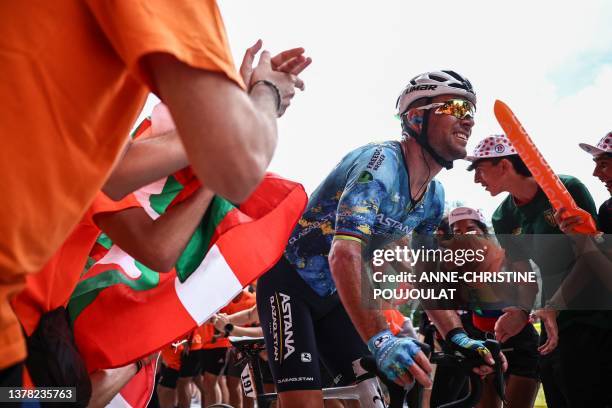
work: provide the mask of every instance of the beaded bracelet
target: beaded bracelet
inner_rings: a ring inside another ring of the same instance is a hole
[[[281,99],[281,94],[279,88],[272,82],[268,80],[257,80],[251,87],[249,92],[251,92],[255,87],[256,86],[260,84],[263,84],[267,86],[271,89],[272,89],[276,99],[276,109],[277,115],[280,115],[282,98]]]

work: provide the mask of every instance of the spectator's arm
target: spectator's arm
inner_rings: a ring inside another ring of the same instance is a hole
[[[159,135],[137,139],[128,143],[122,157],[118,162],[102,189],[104,193],[114,200],[119,200],[129,193],[143,186],[151,183],[177,171],[185,167],[189,164],[181,142],[176,131],[170,131]]]
[[[228,316],[229,322],[235,325],[240,326],[244,326],[250,324],[259,324],[259,318],[256,304],[250,308],[243,310],[234,314]]]
[[[232,331],[228,335],[235,336],[258,337],[262,337],[263,335],[263,331],[261,327],[248,327],[234,326]]]
[[[288,104],[294,93],[294,88],[297,77],[291,74],[272,71],[269,53],[264,52],[250,79],[255,83],[262,78],[274,83],[280,91],[281,110],[277,112],[278,97],[273,88],[263,84],[252,88],[250,95],[223,74],[192,68],[168,54],[151,54],[144,58],[160,97],[169,108],[192,166],[200,179],[215,192],[234,202],[241,202],[250,194],[261,180],[274,152],[277,141],[277,131],[276,118]]]
[[[107,234],[112,241],[127,253],[153,270],[160,272],[166,272],[173,268],[200,222],[213,196],[210,190],[201,188],[184,201],[169,209],[154,221],[142,208],[130,208],[122,211],[111,213],[102,213],[95,216],[94,220],[103,232]]]
[[[137,367],[134,363],[126,366],[114,369],[108,369],[96,371],[90,375],[92,387],[92,395],[88,407],[91,408],[106,407],[110,401],[114,398],[127,383],[133,378],[137,371]]]

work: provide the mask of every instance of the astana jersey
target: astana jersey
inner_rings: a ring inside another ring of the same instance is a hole
[[[440,223],[444,209],[444,189],[436,179],[430,182],[419,202],[413,202],[410,189],[410,177],[400,143],[393,141],[365,145],[347,154],[312,194],[305,211],[292,234],[284,255],[305,281],[322,297],[334,293],[336,289],[331,275],[328,257],[334,237],[357,240],[367,245],[375,239],[390,240],[404,237],[414,232],[431,235]]]

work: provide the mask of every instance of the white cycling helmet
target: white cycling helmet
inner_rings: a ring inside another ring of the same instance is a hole
[[[476,105],[476,96],[472,86],[468,79],[453,71],[449,70],[427,72],[419,75],[413,78],[401,93],[397,101],[396,106],[400,115],[404,113],[411,104],[415,101],[422,98],[432,98],[436,96],[445,94],[456,95],[464,98]]]
[[[432,157],[439,164],[446,169],[450,169],[454,166],[452,161],[447,160],[438,154],[429,143],[427,136],[428,119],[430,114],[430,110],[426,110],[423,117],[423,124],[420,130],[412,129],[406,122],[404,116],[411,104],[418,99],[427,98],[431,103],[431,99],[439,95],[454,95],[465,98],[475,106],[476,104],[476,96],[472,86],[469,80],[453,71],[447,70],[427,72],[414,77],[404,89],[398,98],[396,103],[396,107],[401,121],[403,134],[413,137]]]

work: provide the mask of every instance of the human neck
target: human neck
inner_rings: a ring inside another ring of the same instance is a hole
[[[515,179],[510,182],[511,188],[510,186],[509,191],[515,201],[517,205],[521,205],[529,203],[536,195],[539,189],[539,186],[533,177],[524,177],[517,175],[511,177]]]
[[[435,161],[414,139],[410,138],[405,140],[401,143],[404,154],[409,175],[411,196],[412,200],[418,200],[426,190],[426,187],[429,183],[441,170],[442,166]]]

